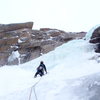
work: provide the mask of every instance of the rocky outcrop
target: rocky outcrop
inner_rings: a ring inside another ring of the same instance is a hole
[[[31,60],[36,58],[42,55],[43,54],[47,53],[52,50],[53,50],[58,46],[62,45],[64,43],[68,42],[70,40],[78,38],[81,38],[85,36],[86,32],[79,32],[75,33],[67,32],[60,30],[56,29],[44,28],[39,29],[41,30],[36,30],[32,29],[33,23],[34,22],[28,22],[26,23],[12,24],[4,25],[0,25],[0,66],[5,65],[10,65],[15,64],[24,63]]]
[[[33,22],[27,22],[25,23],[21,23],[9,24],[0,24],[0,32],[6,32],[16,30],[25,28],[32,29],[33,25]]]
[[[90,42],[91,43],[93,43],[97,45],[95,49],[95,53],[96,52],[100,53],[100,27],[96,28],[98,29],[95,29],[91,37]]]

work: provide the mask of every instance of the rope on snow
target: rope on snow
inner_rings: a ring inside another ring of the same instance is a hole
[[[35,90],[35,86],[40,82],[41,78],[40,78],[38,82],[37,82],[32,86],[30,91],[29,100],[31,100],[32,91],[34,87],[34,93],[36,100],[38,100],[37,97]]]

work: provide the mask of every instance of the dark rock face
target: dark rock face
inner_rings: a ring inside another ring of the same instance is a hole
[[[16,30],[26,28],[32,29],[33,25],[33,22],[28,22],[24,23],[20,23],[16,24],[18,23],[14,24],[10,24],[6,25],[4,24],[0,24],[0,32],[4,32]]]
[[[22,63],[24,63],[31,60],[36,58],[42,55],[43,54],[47,53],[52,50],[53,50],[58,46],[62,45],[64,43],[68,42],[70,40],[78,38],[81,38],[85,36],[86,32],[79,32],[75,34],[74,34],[70,32],[65,32],[57,29],[43,28],[39,29],[41,30],[32,30],[33,22],[29,22],[25,23],[13,24],[4,25],[0,25],[0,66],[5,65],[12,65]]]
[[[95,29],[93,33],[89,42],[92,43],[96,44],[98,46],[95,48],[95,52],[100,53],[100,27],[96,28],[98,29]]]
[[[95,29],[92,35],[91,39],[95,38],[100,37],[100,27],[96,28],[98,29]]]

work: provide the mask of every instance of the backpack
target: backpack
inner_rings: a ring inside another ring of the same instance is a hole
[[[41,70],[43,70],[43,68],[44,67],[40,66],[38,68],[39,72]]]

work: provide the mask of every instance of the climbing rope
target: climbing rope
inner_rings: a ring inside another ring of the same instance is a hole
[[[31,98],[33,87],[34,89],[34,93],[36,100],[38,100],[37,97],[35,90],[35,86],[39,83],[42,78],[40,78],[38,82],[37,82],[32,86],[30,91],[29,100],[31,100]]]
[[[37,97],[35,90],[35,86],[34,89],[34,93],[36,100],[38,100]]]

